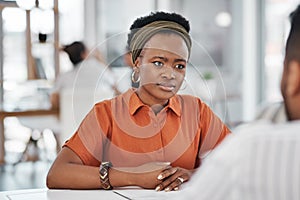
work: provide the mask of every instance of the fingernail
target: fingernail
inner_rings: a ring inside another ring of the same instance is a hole
[[[163,175],[161,174],[159,174],[157,178],[158,180],[162,180],[163,179]]]
[[[170,191],[170,188],[168,186],[165,190],[166,192]]]
[[[173,168],[171,173],[173,174],[177,172],[177,168]]]
[[[176,191],[180,188],[177,187],[175,187],[174,190]]]
[[[163,162],[164,165],[170,165],[172,163],[168,162]]]
[[[160,186],[158,186],[154,189],[157,191],[161,190],[160,189]]]

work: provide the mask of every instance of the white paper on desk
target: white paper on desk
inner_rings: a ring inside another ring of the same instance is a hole
[[[114,191],[111,190],[48,190],[47,193],[47,200],[94,200],[124,200],[124,198],[112,192]]]
[[[23,194],[22,192],[20,193],[12,194],[14,193],[5,195],[7,199],[12,200],[33,200],[37,199],[41,200],[45,200],[47,199],[47,195],[46,191],[42,191],[26,192],[24,190]]]
[[[23,191],[13,191],[5,192],[0,194],[0,200],[70,200],[68,199],[75,200],[124,200],[124,198],[114,193],[110,190],[111,191],[99,190],[41,190],[25,190]]]
[[[179,191],[169,191],[171,192],[160,191],[158,192],[152,189],[153,190],[135,189],[128,189],[122,190],[113,190],[133,200],[162,200],[169,199],[173,197],[178,194]]]

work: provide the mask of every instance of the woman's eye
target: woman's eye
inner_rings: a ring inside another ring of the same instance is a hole
[[[163,63],[159,61],[154,61],[153,63],[154,65],[159,67],[163,66]]]
[[[175,67],[175,68],[180,69],[185,69],[185,65],[179,64],[178,63]]]

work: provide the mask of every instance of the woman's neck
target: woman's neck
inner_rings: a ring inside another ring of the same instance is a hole
[[[155,98],[150,95],[147,95],[147,93],[142,91],[138,89],[137,91],[136,89],[136,93],[142,102],[150,107],[152,107],[151,108],[155,114],[159,113],[168,103],[169,102],[168,98],[167,100],[159,100]]]
[[[165,106],[158,104],[154,104],[156,105],[152,105],[151,108],[152,110],[155,114],[156,116],[164,107]]]

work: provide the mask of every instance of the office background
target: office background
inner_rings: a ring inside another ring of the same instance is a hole
[[[228,113],[231,121],[245,121],[253,119],[257,111],[262,103],[280,101],[279,81],[282,67],[284,49],[283,48],[288,28],[288,15],[299,1],[293,0],[213,0],[209,2],[193,0],[146,0],[142,1],[134,0],[116,0],[112,1],[96,0],[59,0],[58,5],[58,19],[59,45],[67,44],[77,40],[83,40],[91,48],[100,47],[108,60],[124,51],[126,43],[126,33],[119,37],[118,41],[106,40],[116,34],[125,33],[132,22],[137,17],[158,10],[173,11],[181,13],[189,19],[191,24],[191,34],[196,45],[201,45],[213,60],[223,79],[225,90],[227,95]],[[1,57],[2,72],[3,96],[9,98],[16,95],[13,91],[18,83],[25,81],[28,77],[26,57],[26,12],[18,7],[11,6],[11,1],[1,1],[1,26],[2,30],[1,41],[2,50]],[[51,42],[54,36],[55,26],[51,4],[49,9],[42,13],[37,9],[31,9],[31,25],[32,55],[42,63],[49,80],[55,79],[55,64],[53,60]],[[205,54],[196,51],[192,53],[199,59],[193,61],[203,72],[210,71],[217,72],[210,64]],[[38,38],[39,33],[46,33],[49,43],[39,44]],[[67,70],[71,67],[60,58],[60,73]]]
[[[261,106],[282,100],[279,87],[284,53],[284,46],[289,28],[288,15],[300,1],[296,0],[144,0],[114,0],[110,1],[100,0],[40,0],[39,8],[32,7],[26,11],[18,6],[15,1],[7,0],[0,0],[0,68],[0,85],[0,97],[1,105],[9,109],[41,106],[34,104],[33,98],[39,98],[39,102],[44,102],[47,97],[43,92],[31,98],[30,94],[35,92],[38,84],[38,91],[48,90],[52,86],[57,74],[67,71],[72,67],[64,55],[59,53],[59,48],[76,40],[84,41],[90,49],[97,48],[102,52],[108,62],[117,68],[121,65],[116,58],[124,54],[126,46],[126,34],[131,24],[135,18],[158,10],[180,13],[190,20],[193,43],[193,52],[190,63],[199,74],[190,83],[190,87],[197,88],[204,86],[209,92],[204,94],[193,92],[206,100],[216,113],[230,125],[254,119]],[[17,120],[13,119],[7,119],[6,125]],[[44,182],[39,183],[32,187],[40,187]],[[33,65],[39,73],[34,73]],[[29,131],[25,127],[24,132]],[[208,77],[213,77],[210,81]]]

